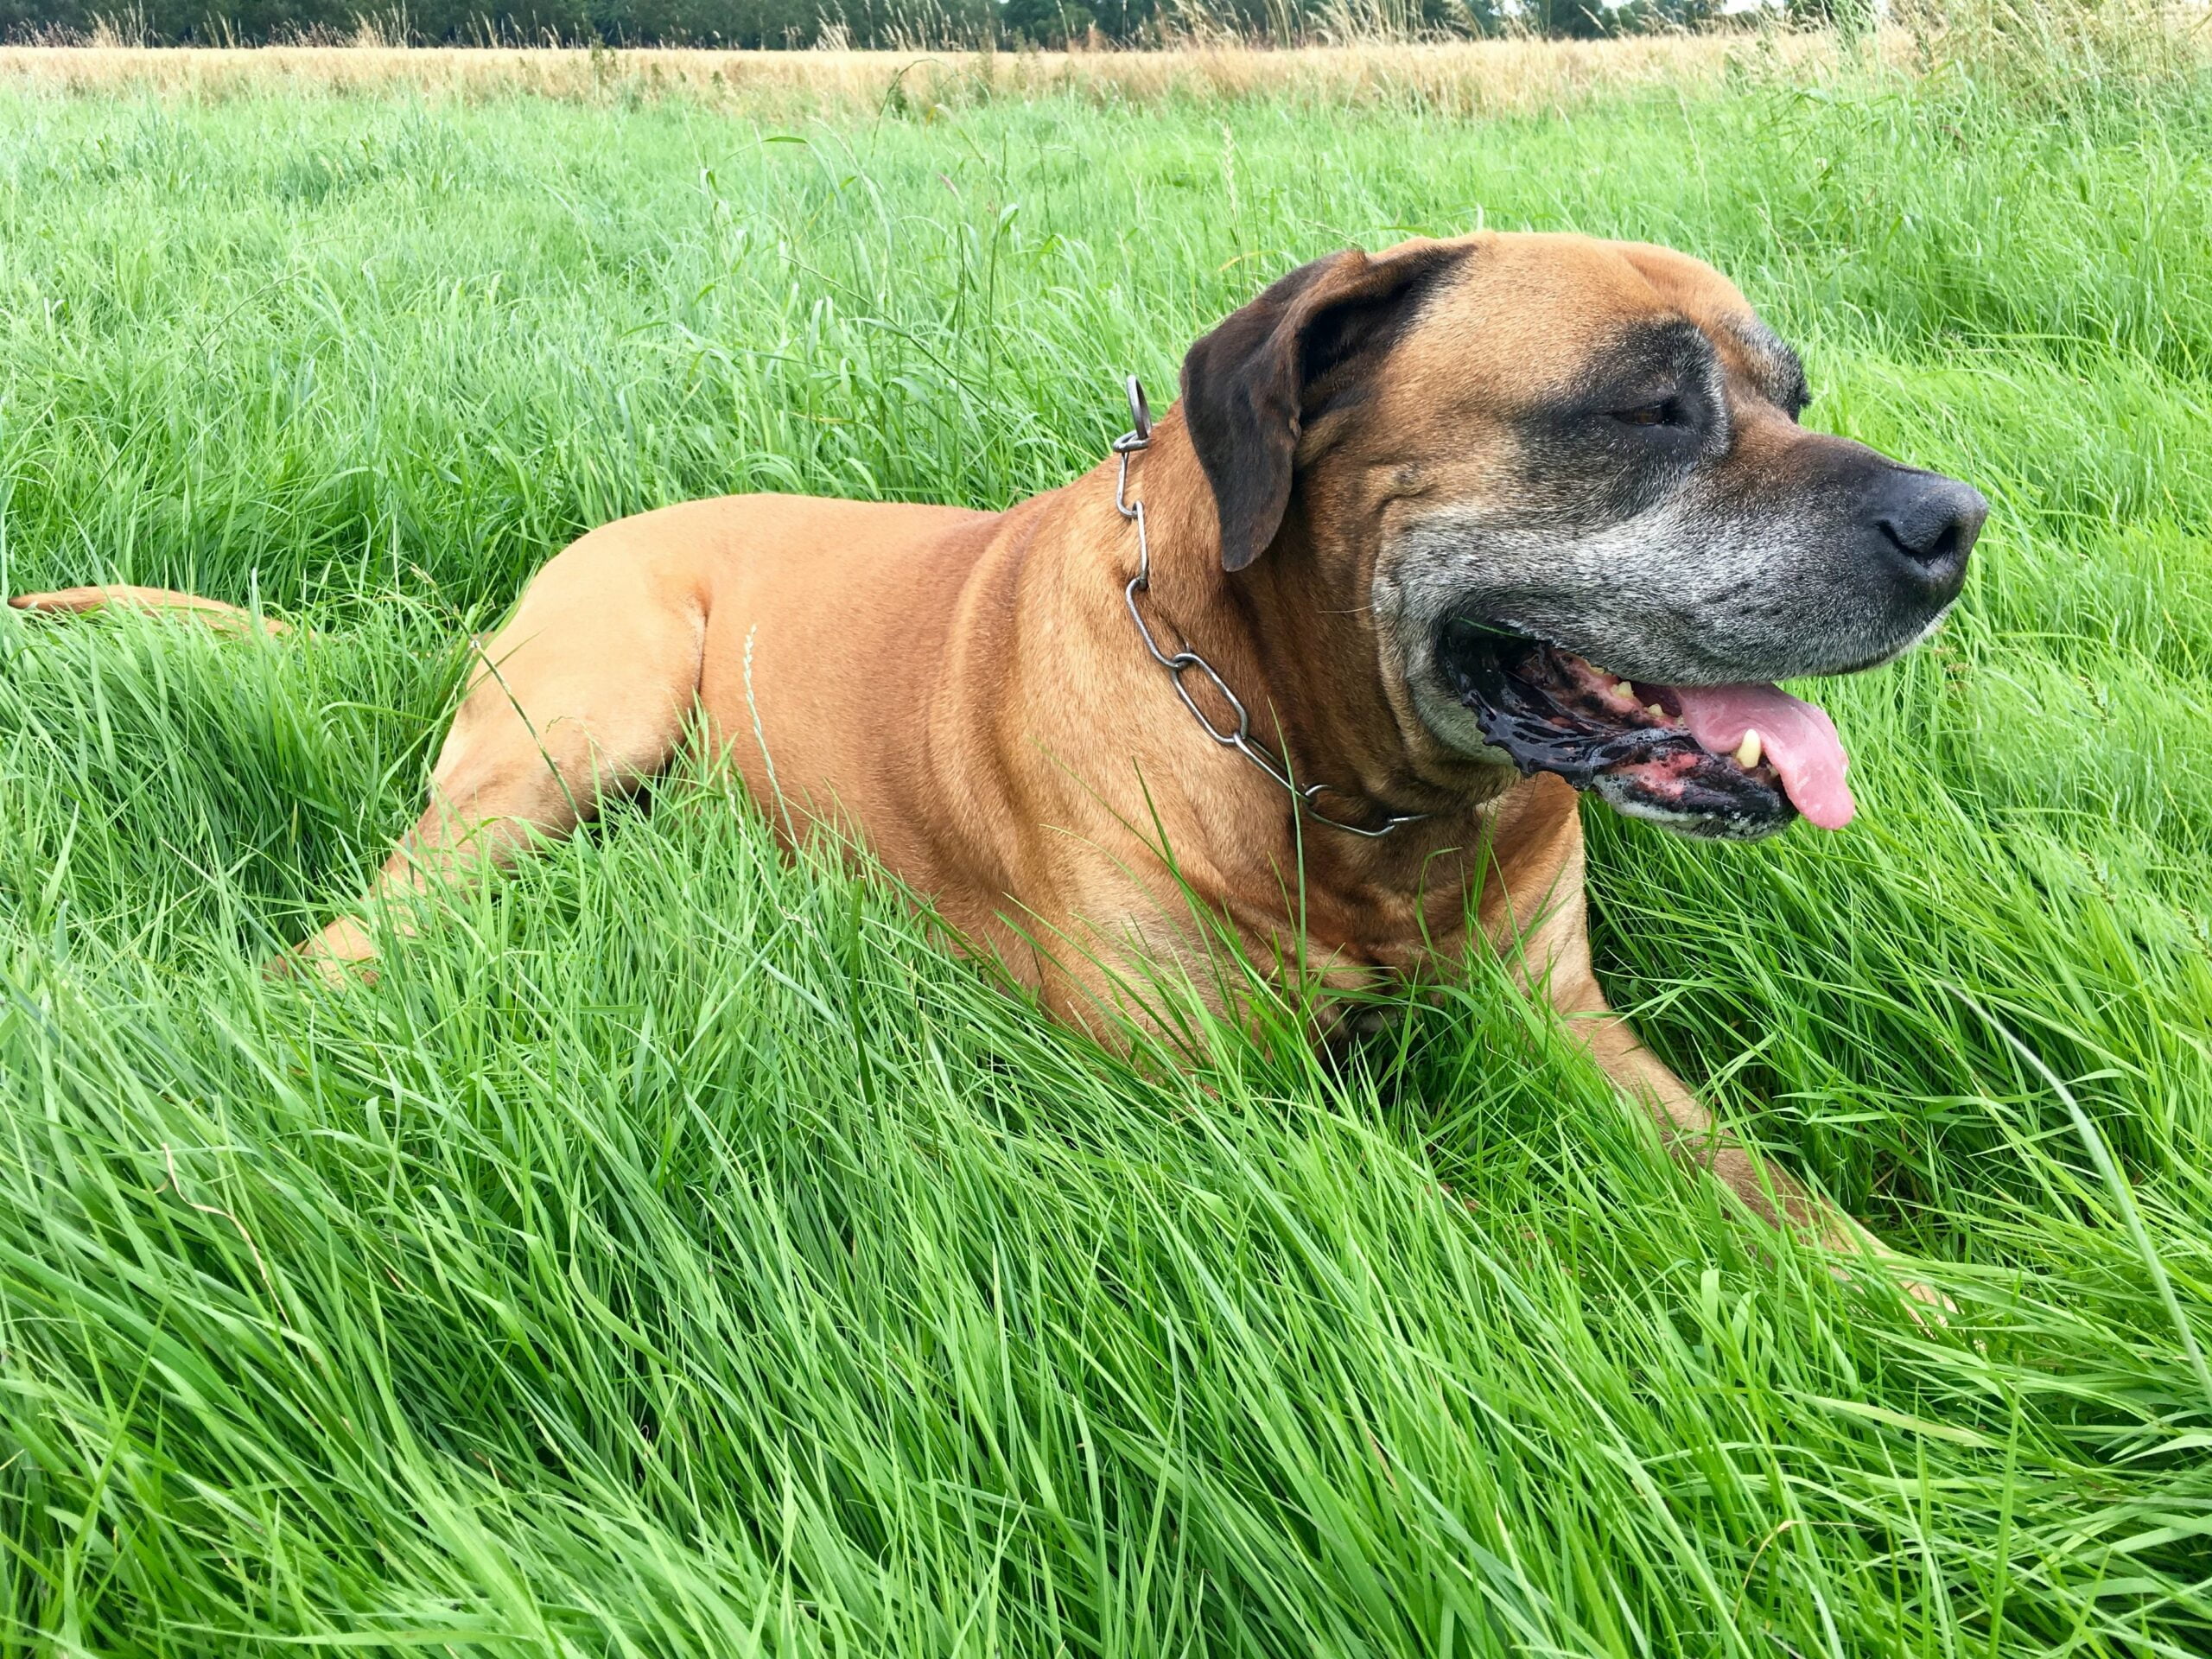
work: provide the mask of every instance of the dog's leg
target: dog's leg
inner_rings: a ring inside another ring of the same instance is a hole
[[[706,606],[698,581],[679,564],[655,562],[626,539],[600,532],[580,542],[548,564],[529,587],[511,622],[480,645],[477,664],[433,772],[429,806],[374,880],[367,904],[462,883],[512,862],[535,838],[566,836],[609,794],[626,793],[668,764],[697,698]],[[342,915],[297,949],[296,957],[332,977],[376,954],[372,934],[360,918]]]
[[[1751,1211],[1771,1224],[1790,1225],[1833,1249],[1856,1250],[1865,1240],[1855,1223],[1814,1197],[1783,1169],[1761,1162],[1723,1128],[1697,1096],[1644,1046],[1629,1022],[1611,1010],[1595,979],[1586,969],[1553,982],[1550,998],[1570,1033],[1586,1048],[1609,1078],[1652,1117],[1669,1151],[1721,1180]]]
[[[1783,1169],[1753,1154],[1722,1127],[1696,1095],[1643,1044],[1629,1023],[1611,1009],[1586,964],[1583,973],[1552,983],[1552,1003],[1609,1077],[1651,1116],[1670,1154],[1704,1170],[1727,1186],[1754,1213],[1778,1226],[1785,1224],[1837,1255],[1870,1255],[1889,1265],[1903,1262],[1896,1251],[1847,1212],[1811,1193]],[[1941,1312],[1955,1311],[1941,1292],[1905,1274],[1897,1281],[1909,1296]]]
[[[1572,1034],[1621,1091],[1650,1116],[1669,1154],[1718,1179],[1758,1217],[1810,1238],[1832,1253],[1899,1262],[1897,1254],[1850,1215],[1812,1193],[1784,1170],[1757,1157],[1720,1124],[1692,1090],[1643,1045],[1629,1022],[1611,1008],[1594,976],[1587,940],[1581,839],[1576,825],[1549,891],[1554,899],[1520,936],[1517,974],[1532,990],[1541,987]],[[1950,1306],[1939,1291],[1901,1275],[1899,1285],[1914,1300],[1942,1311]]]

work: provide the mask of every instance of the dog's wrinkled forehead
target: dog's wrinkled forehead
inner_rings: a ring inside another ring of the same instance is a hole
[[[1806,402],[1805,376],[1797,355],[1761,320],[1734,286],[1707,264],[1669,250],[1560,234],[1471,238],[1465,259],[1426,296],[1396,358],[1394,391],[1402,403],[1438,411],[1512,413],[1540,404],[1560,408],[1634,397],[1641,386],[1663,396],[1679,384],[1707,387],[1719,404],[1729,383],[1793,416]]]

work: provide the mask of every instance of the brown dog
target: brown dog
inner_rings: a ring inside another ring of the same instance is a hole
[[[1843,1217],[1717,1135],[1701,1104],[1605,1007],[1586,944],[1577,786],[1690,834],[1756,837],[1802,815],[1834,828],[1852,810],[1834,727],[1769,682],[1873,666],[1925,638],[1956,595],[1986,505],[1973,489],[1798,426],[1807,389],[1797,359],[1716,272],[1672,251],[1564,236],[1487,234],[1325,257],[1287,275],[1190,349],[1179,408],[1083,478],[1003,512],[759,496],[671,506],[595,530],[549,563],[487,645],[435,769],[431,805],[378,878],[378,896],[465,880],[664,769],[693,731],[730,754],[786,838],[824,821],[846,829],[1070,1020],[1090,1024],[1141,957],[1179,963],[1212,986],[1192,899],[1255,961],[1349,984],[1484,938],[1558,1007],[1607,1072],[1759,1214],[1787,1217],[1842,1249],[1872,1243]],[[302,949],[327,965],[372,955],[372,934],[346,917]],[[16,599],[31,608],[194,601],[120,589]],[[1226,691],[1250,711],[1249,746],[1222,743],[1236,719]]]

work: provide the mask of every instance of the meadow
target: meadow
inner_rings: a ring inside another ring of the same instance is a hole
[[[64,624],[0,611],[0,1653],[185,1655],[342,1650],[652,1655],[2175,1655],[2212,1637],[2212,78],[2192,67],[2101,79],[1750,42],[1699,48],[1695,74],[1455,70],[1026,86],[985,61],[815,87],[583,72],[555,86],[402,67],[378,76],[109,73],[86,57],[0,64],[0,588],[118,579],[195,589],[307,625],[270,640],[123,614]],[[1488,971],[1408,1001],[1392,1033],[1338,1063],[1223,1029],[1187,1072],[1094,1048],[1001,988],[886,883],[824,853],[790,861],[726,777],[692,772],[504,882],[430,913],[374,985],[335,990],[263,978],[257,962],[331,914],[413,814],[466,646],[546,555],[590,524],[676,499],[761,488],[1001,505],[1092,466],[1122,422],[1119,376],[1170,388],[1186,341],[1300,258],[1481,226],[1570,228],[1669,242],[1718,263],[1806,353],[1818,424],[1977,482],[1995,506],[1961,612],[1931,647],[1878,674],[1820,688],[1849,745],[1863,816],[1847,833],[1712,848],[1588,811],[1599,971],[1657,1048],[1741,1129],[1881,1230],[1957,1307],[1942,1325],[1745,1219],[1674,1166],[1558,1031]]]

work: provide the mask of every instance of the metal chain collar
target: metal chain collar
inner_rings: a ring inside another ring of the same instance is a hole
[[[1141,614],[1136,596],[1149,590],[1150,566],[1144,503],[1127,500],[1130,455],[1150,446],[1152,429],[1147,401],[1138,377],[1131,374],[1125,382],[1133,429],[1112,442],[1111,451],[1120,461],[1115,505],[1122,516],[1135,524],[1139,558],[1138,569],[1125,588],[1125,604],[1151,658],[1168,672],[1178,696],[1213,742],[1236,751],[1288,792],[1298,806],[1320,824],[1361,837],[1379,840],[1403,826],[1433,816],[1427,813],[1389,814],[1378,827],[1369,827],[1332,817],[1315,804],[1317,796],[1330,793],[1357,800],[1357,795],[1325,783],[1297,786],[1287,767],[1251,736],[1249,713],[1213,665],[1185,645],[1172,652],[1163,651]],[[1217,727],[1192,696],[1184,676],[1194,671],[1210,681],[1236,716],[1233,729]]]

